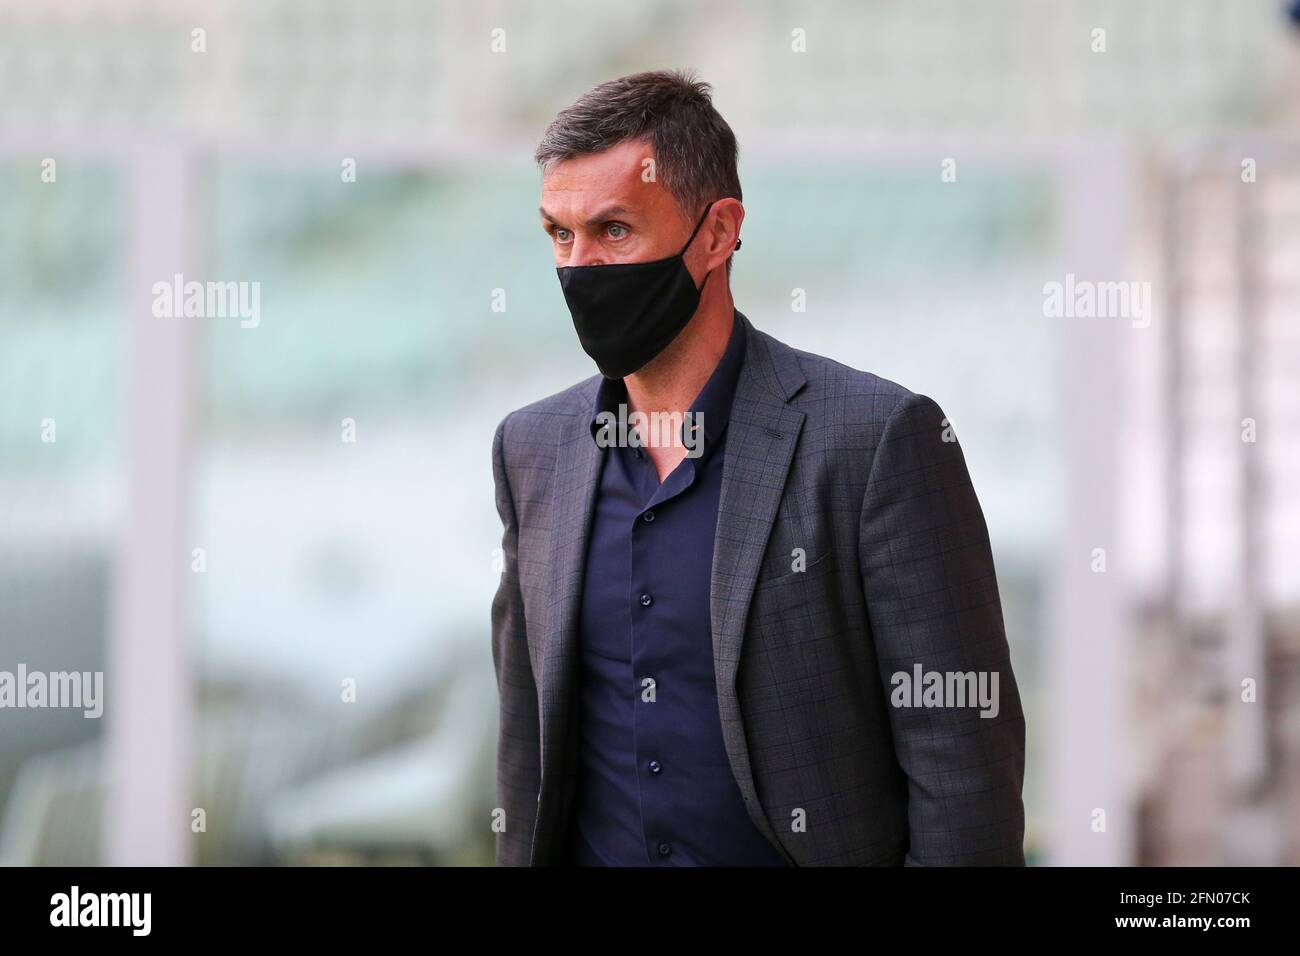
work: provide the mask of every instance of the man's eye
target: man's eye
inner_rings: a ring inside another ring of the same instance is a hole
[[[572,237],[568,230],[561,228],[556,228],[554,233],[556,240],[562,243],[566,243],[570,241]]]
[[[626,235],[627,231],[626,227],[618,223],[613,223],[609,225],[607,231],[612,239],[619,239]]]

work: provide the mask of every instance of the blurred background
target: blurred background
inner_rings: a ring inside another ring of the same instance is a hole
[[[104,672],[104,717],[72,709],[0,709],[0,862],[8,864],[492,863],[496,705],[488,615],[500,568],[490,460],[492,429],[507,412],[595,373],[576,341],[538,220],[533,146],[552,116],[597,82],[644,69],[693,67],[738,136],[747,220],[731,283],[738,307],[763,331],[935,397],[956,426],[989,527],[1028,730],[1026,851],[1031,864],[1300,864],[1300,464],[1293,439],[1300,392],[1300,10],[1283,0],[872,0],[789,4],[765,0],[582,2],[51,0],[0,0],[0,670]],[[185,280],[259,283],[260,319],[157,317],[153,285]],[[1107,316],[1049,314],[1047,288],[1076,280],[1146,284],[1150,310]]]

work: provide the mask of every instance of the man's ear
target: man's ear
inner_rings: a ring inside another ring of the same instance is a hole
[[[740,249],[741,241],[739,236],[740,228],[744,218],[744,208],[739,200],[729,197],[719,201],[715,211],[715,225],[712,234],[715,239],[721,239],[720,248],[710,253],[710,260],[719,255],[723,256],[719,263],[730,260],[733,253]]]

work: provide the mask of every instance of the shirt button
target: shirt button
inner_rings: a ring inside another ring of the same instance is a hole
[[[647,607],[652,604],[652,597],[648,594],[642,594],[640,597],[640,602],[642,606]]]
[[[671,845],[665,841],[658,844],[658,851],[661,856],[668,856],[671,852]]]
[[[656,774],[660,772],[662,768],[661,764],[656,760],[652,760],[648,762],[648,766],[651,772]]]
[[[653,511],[647,511],[643,516],[643,521],[650,522],[654,520],[655,515]]]

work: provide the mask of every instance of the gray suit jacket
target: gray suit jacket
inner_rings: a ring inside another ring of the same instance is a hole
[[[753,823],[793,865],[1022,865],[1025,718],[1011,666],[986,525],[961,452],[937,403],[888,380],[785,345],[736,314],[750,336],[729,421],[711,577],[710,604],[717,698],[730,765]],[[600,458],[588,428],[599,376],[594,377],[507,415],[496,430],[492,451],[497,508],[504,527],[504,568],[491,610],[492,650],[500,697],[496,795],[505,827],[497,833],[497,865],[557,864],[576,784],[578,613]],[[915,675],[918,664],[924,672],[998,674],[997,716],[982,716],[978,706],[919,706],[894,675]]]

